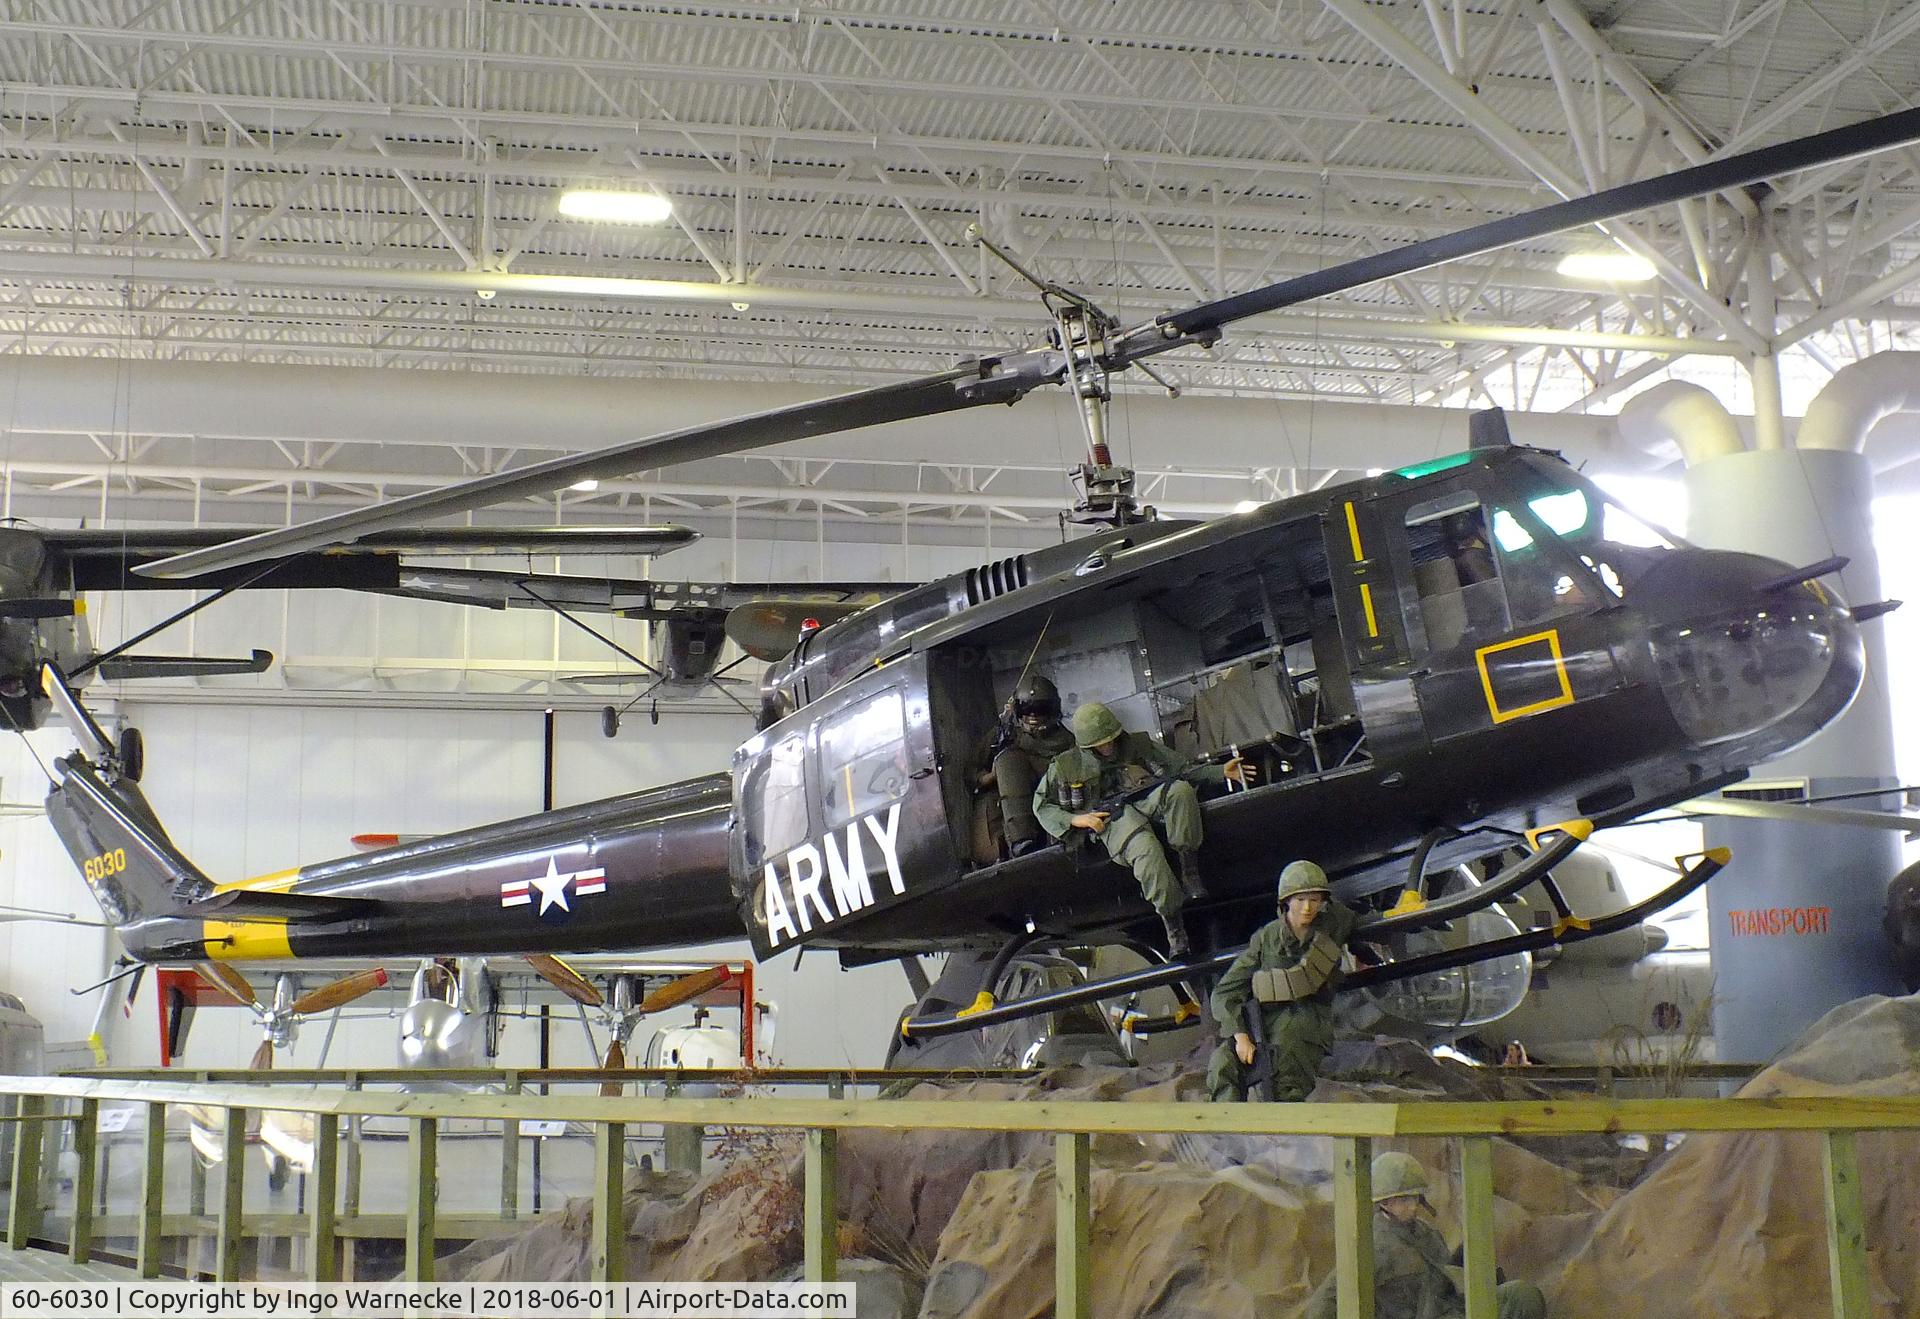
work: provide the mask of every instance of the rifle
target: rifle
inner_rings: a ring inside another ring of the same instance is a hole
[[[1241,1012],[1243,1028],[1254,1042],[1254,1059],[1248,1070],[1247,1097],[1249,1101],[1273,1102],[1275,1097],[1272,1052],[1263,1020],[1262,1005],[1257,998],[1249,998]]]

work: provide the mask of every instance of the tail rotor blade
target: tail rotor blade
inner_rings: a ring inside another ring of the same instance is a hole
[[[565,996],[585,1006],[596,1008],[604,1006],[604,998],[598,989],[557,957],[545,954],[533,954],[524,958],[532,970]]]
[[[651,1014],[668,1010],[698,998],[725,983],[731,974],[727,967],[717,966],[683,976],[652,992],[643,999],[637,1010],[642,1014]]]
[[[352,1002],[386,985],[389,978],[385,968],[372,968],[339,978],[308,992],[295,1000],[291,1006],[293,1014],[303,1016],[327,1011]]]

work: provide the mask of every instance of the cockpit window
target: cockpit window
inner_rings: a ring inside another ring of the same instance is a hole
[[[779,741],[753,761],[747,770],[741,793],[746,860],[750,868],[758,868],[767,857],[781,855],[808,835],[804,767],[804,742],[801,734],[793,734]]]
[[[1527,501],[1527,507],[1550,531],[1564,538],[1580,533],[1590,525],[1591,509],[1586,492],[1575,489],[1536,496]],[[1510,552],[1520,551],[1533,543],[1533,536],[1510,511],[1496,510],[1493,521],[1494,536],[1501,549]]]
[[[905,742],[904,705],[900,689],[892,688],[842,711],[822,723],[820,737],[820,780],[826,827],[830,830],[906,796],[908,760]]]

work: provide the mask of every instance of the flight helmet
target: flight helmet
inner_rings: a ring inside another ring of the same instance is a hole
[[[1021,681],[1015,692],[1014,705],[1016,716],[1044,718],[1050,722],[1058,722],[1061,715],[1061,702],[1057,686],[1045,675],[1031,674]]]
[[[1072,718],[1072,729],[1078,747],[1089,749],[1116,739],[1125,731],[1117,716],[1103,703],[1089,702],[1078,707]]]
[[[1430,1185],[1424,1166],[1414,1157],[1403,1152],[1391,1151],[1378,1156],[1373,1160],[1371,1176],[1373,1203],[1402,1196],[1424,1196]]]

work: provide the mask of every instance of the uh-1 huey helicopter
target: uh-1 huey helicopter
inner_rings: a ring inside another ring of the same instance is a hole
[[[1089,441],[1077,538],[924,585],[802,636],[764,678],[760,730],[735,752],[731,771],[239,883],[216,884],[173,846],[108,739],[49,666],[45,686],[78,732],[80,751],[56,762],[48,816],[134,958],[233,963],[293,957],[519,954],[676,947],[747,936],[762,958],[804,945],[834,948],[849,965],[938,950],[957,954],[901,1028],[921,1042],[1204,974],[1270,915],[1273,874],[1296,855],[1320,861],[1395,956],[1349,983],[1408,981],[1415,1011],[1465,1020],[1524,977],[1527,950],[1619,929],[1703,882],[1725,859],[1705,856],[1656,898],[1592,922],[1567,909],[1549,873],[1588,831],[1739,779],[1753,765],[1813,735],[1846,708],[1862,678],[1861,617],[1816,580],[1836,568],[1697,549],[1645,526],[1555,455],[1511,444],[1499,414],[1482,414],[1468,451],[1202,524],[1142,519],[1099,429],[1109,374],[1173,346],[1207,343],[1244,316],[1563,228],[1920,139],[1917,110],[1560,204],[1122,329],[1085,299],[1048,285],[1053,342],[923,378],[553,461],[147,565],[154,575],[201,572],[369,536],[397,522],[622,471],[1021,396],[1044,382],[1066,383],[1082,402]],[[973,796],[965,762],[1031,657],[1073,701],[1105,699],[1135,727],[1162,733],[1226,684],[1253,684],[1272,717],[1195,750],[1257,757],[1269,771],[1257,786],[1206,801],[1203,858],[1213,896],[1192,911],[1205,952],[1192,960],[1000,1003],[994,993],[1015,958],[1048,947],[1113,941],[1147,946],[1157,925],[1126,872],[1060,845],[1004,859],[971,851]],[[1498,900],[1538,882],[1559,914],[1524,933],[1487,913]],[[1531,834],[1537,850],[1479,883],[1448,868],[1502,853]],[[1480,963],[1480,983],[1445,978]]]

